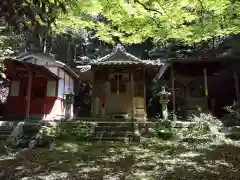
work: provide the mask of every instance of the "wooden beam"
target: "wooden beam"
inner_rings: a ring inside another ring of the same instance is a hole
[[[30,118],[30,111],[31,101],[32,83],[33,75],[32,71],[29,71],[28,76],[28,86],[27,91],[26,106],[26,119],[29,120]]]
[[[173,120],[176,120],[176,107],[175,92],[175,77],[174,72],[173,65],[171,65],[171,72],[172,86],[172,98],[173,112]]]
[[[132,71],[131,74],[131,92],[132,106],[132,118],[133,120],[135,116],[134,113],[135,115],[134,110],[134,81],[133,77],[134,75],[134,71]]]

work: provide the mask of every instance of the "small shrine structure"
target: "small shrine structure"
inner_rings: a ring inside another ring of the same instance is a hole
[[[15,58],[11,58],[5,59],[4,63],[6,70],[6,74],[7,78],[11,80],[10,92],[8,97],[6,106],[4,109],[4,118],[7,120],[59,120],[67,117],[71,119],[74,115],[74,108],[73,104],[67,106],[64,99],[64,94],[74,92],[75,84],[76,80],[78,79],[78,75],[65,64],[58,61],[51,57],[41,53],[33,53],[29,52]]]
[[[93,117],[103,117],[115,119],[138,119],[145,122],[147,116],[146,93],[146,87],[147,79],[153,79],[157,74],[162,63],[158,60],[155,61],[151,60],[142,60],[126,52],[125,48],[121,44],[117,44],[113,49],[111,53],[101,58],[92,61],[86,66],[78,66],[76,67],[82,70],[81,77],[90,80],[92,84],[91,115]]]

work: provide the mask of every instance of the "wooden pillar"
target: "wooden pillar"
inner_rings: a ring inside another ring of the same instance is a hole
[[[176,120],[176,108],[175,93],[175,79],[174,74],[173,65],[171,65],[171,72],[172,86],[172,98],[173,112],[173,120]]]
[[[132,98],[131,96],[132,102],[132,119],[134,119],[134,113],[135,115],[134,110],[134,79],[133,78],[134,74],[134,70],[132,70],[131,75],[131,94]]]
[[[208,97],[208,88],[207,75],[207,69],[205,68],[203,68],[204,76],[204,88],[205,92],[204,90],[206,101],[207,103]]]
[[[144,80],[144,106],[145,116],[147,112],[147,107],[146,94],[146,68],[145,66],[143,70]]]
[[[33,73],[34,72],[30,71],[28,73],[28,86],[27,91],[26,106],[26,119],[29,120],[30,118],[30,113],[31,99],[32,85]]]
[[[92,83],[91,81],[92,85],[92,89],[91,104],[91,116],[95,116],[96,106],[95,108],[96,105],[95,100],[96,102],[95,91],[95,87],[96,89],[95,84],[95,69],[93,69],[92,72]]]
[[[238,77],[236,72],[234,72],[235,85],[236,99],[237,101],[239,98],[239,90]]]

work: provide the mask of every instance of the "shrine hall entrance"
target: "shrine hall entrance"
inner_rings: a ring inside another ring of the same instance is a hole
[[[114,73],[112,74],[108,74],[108,85],[106,89],[106,114],[110,115],[113,114],[127,114],[132,113],[128,111],[131,109],[132,100],[131,93],[131,89],[130,74],[128,73]]]

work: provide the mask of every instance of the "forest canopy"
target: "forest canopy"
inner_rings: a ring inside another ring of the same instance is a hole
[[[98,38],[103,41],[110,43],[114,43],[114,37],[118,37],[123,44],[135,44],[143,42],[148,39],[158,42],[162,42],[173,39],[188,44],[198,43],[216,37],[222,37],[233,34],[238,34],[240,30],[239,26],[240,2],[233,0],[67,0],[1,0],[0,17],[5,19],[8,24],[15,28],[22,24],[26,25],[29,24],[33,25],[38,24],[45,25],[53,29],[52,33],[60,33],[67,30],[91,29],[95,31]]]
[[[178,40],[188,44],[198,43],[215,37],[222,37],[233,34],[238,34],[240,30],[239,26],[240,2],[231,0],[148,0],[73,0],[67,7],[67,14],[61,13],[56,20],[55,32],[63,31],[67,27],[75,29],[88,28],[95,30],[97,37],[104,41],[109,43],[113,42],[113,37],[119,37],[122,43],[131,44],[135,44],[140,43],[150,38],[155,42],[161,42],[172,39]]]
[[[214,49],[226,37],[239,33],[240,16],[240,2],[232,0],[1,0],[0,5],[0,62],[6,57],[10,55],[15,55],[30,50],[36,50],[55,55],[55,58],[68,64],[71,64],[77,61],[85,61],[102,56],[111,51],[113,45],[120,41],[126,47],[131,47],[129,52],[143,59],[147,58],[154,59],[160,56],[169,57],[177,57],[182,56],[180,52],[186,52],[201,51],[205,49]],[[158,56],[153,58],[150,54],[157,51]]]

